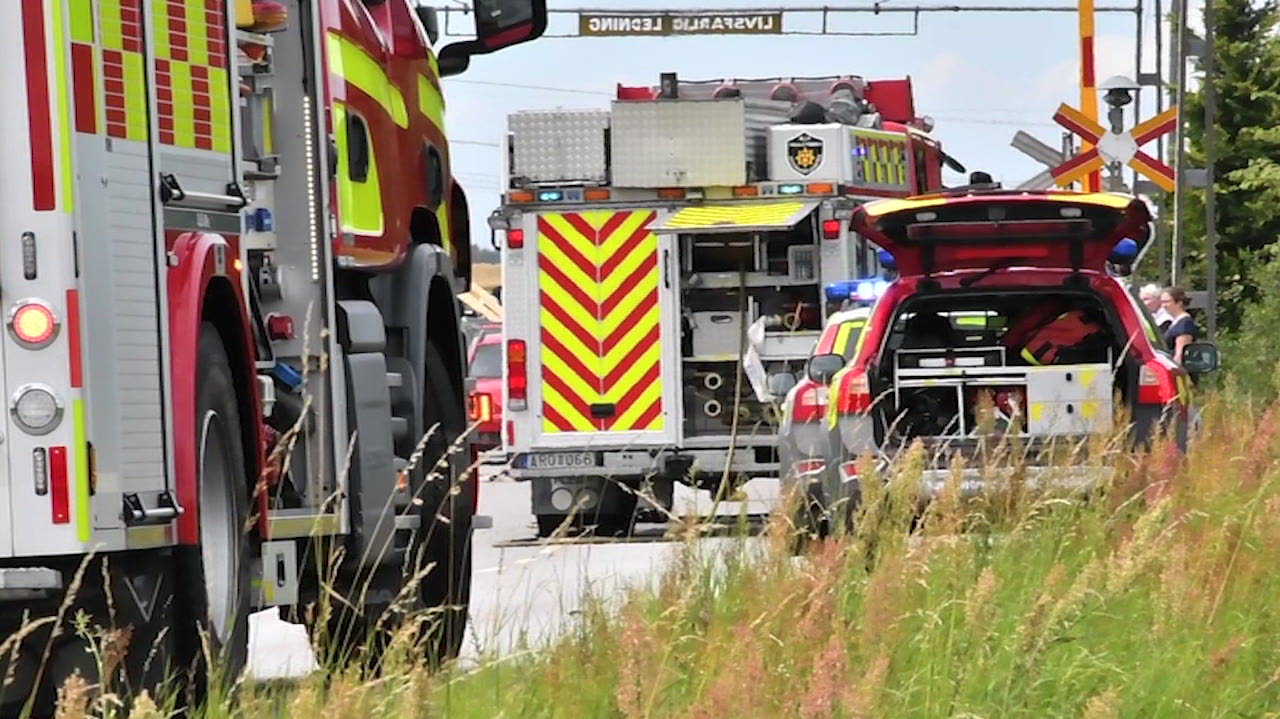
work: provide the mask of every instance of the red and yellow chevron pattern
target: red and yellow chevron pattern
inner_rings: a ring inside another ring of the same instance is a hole
[[[651,210],[589,211],[538,216],[538,242],[544,432],[605,431],[661,431],[665,424],[662,404],[658,240],[650,229],[656,214]]]

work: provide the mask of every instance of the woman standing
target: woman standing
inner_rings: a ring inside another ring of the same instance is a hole
[[[1188,296],[1182,288],[1176,287],[1168,287],[1161,293],[1161,306],[1169,315],[1171,319],[1170,323],[1164,331],[1164,337],[1167,345],[1172,352],[1174,360],[1181,364],[1184,347],[1195,340],[1198,330],[1192,318],[1187,312]]]

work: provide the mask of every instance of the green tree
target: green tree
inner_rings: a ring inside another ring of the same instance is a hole
[[[1220,325],[1228,334],[1240,329],[1246,308],[1262,299],[1258,272],[1276,256],[1266,250],[1280,240],[1280,36],[1280,7],[1275,0],[1215,0],[1215,71],[1217,99],[1215,123],[1216,173],[1215,194],[1219,243],[1218,270]],[[1185,267],[1189,285],[1203,286],[1205,274],[1204,195],[1202,190],[1190,192],[1184,226],[1188,248]],[[1186,106],[1189,167],[1205,166],[1203,92],[1188,93]]]

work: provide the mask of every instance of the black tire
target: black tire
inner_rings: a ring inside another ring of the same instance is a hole
[[[250,600],[250,542],[247,529],[250,484],[247,476],[237,391],[225,346],[216,328],[207,322],[202,325],[198,344],[195,420],[199,507],[187,508],[198,512],[200,545],[179,547],[175,557],[178,574],[175,637],[178,668],[190,671],[191,700],[200,701],[207,693],[215,681],[230,687],[247,664]],[[212,667],[204,649],[205,637],[212,652]]]
[[[475,477],[463,479],[471,458],[464,445],[445,457],[465,428],[466,420],[460,388],[455,386],[449,366],[437,344],[428,342],[426,356],[426,377],[424,381],[424,427],[429,433],[437,424],[422,459],[427,473],[427,486],[422,494],[424,501],[420,506],[420,527],[416,535],[413,555],[421,566],[432,565],[420,584],[419,593],[422,604],[434,619],[428,626],[428,660],[435,663],[457,656],[463,641],[468,614],[471,583],[472,510],[476,486]],[[461,491],[450,491],[457,483]]]
[[[636,495],[610,482],[606,482],[605,496],[608,496],[610,501],[604,505],[610,508],[606,511],[596,511],[594,518],[588,518],[588,524],[594,525],[594,535],[604,537],[620,537],[629,535],[634,527],[638,499]]]

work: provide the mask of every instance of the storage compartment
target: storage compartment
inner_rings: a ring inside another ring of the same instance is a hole
[[[686,242],[688,249],[688,261],[686,265],[695,273],[753,272],[758,270],[760,264],[757,240],[749,233],[725,233],[723,234],[702,234],[689,236]]]
[[[738,312],[712,311],[714,312],[689,312],[690,327],[692,334],[692,356],[704,359],[731,359],[739,357],[743,343],[742,315]]]
[[[508,117],[510,165],[510,174],[513,184],[520,185],[543,183],[603,183],[608,180],[607,151],[610,116],[609,111],[558,110],[554,111],[529,111],[514,113]]]
[[[1115,393],[1126,391],[1128,367],[1113,360],[1124,355],[1113,321],[1097,298],[1085,293],[990,292],[981,294],[922,297],[901,307],[887,339],[883,361],[872,380],[872,394],[883,395],[877,406],[878,430],[893,445],[919,437],[928,438],[1015,434],[1028,437],[1081,436],[1112,430]]]

